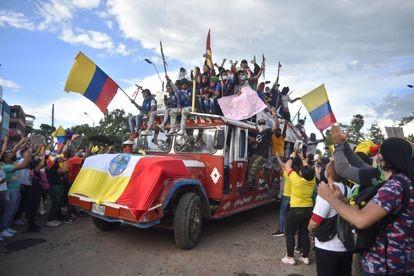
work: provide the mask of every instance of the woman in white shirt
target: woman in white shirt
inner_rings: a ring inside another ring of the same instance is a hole
[[[352,252],[347,252],[347,250],[339,239],[337,234],[335,234],[332,239],[322,242],[315,237],[316,259],[317,272],[318,276],[330,275],[341,276],[351,276]],[[331,218],[337,215],[337,212],[331,207],[329,203],[318,195],[316,201],[311,219],[308,225],[308,229],[312,232],[326,219]],[[340,177],[335,172],[334,165],[334,161],[331,161],[327,166],[325,172],[328,182],[337,185],[344,195],[350,195],[350,189],[342,183]]]

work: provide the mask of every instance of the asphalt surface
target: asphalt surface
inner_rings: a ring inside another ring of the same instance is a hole
[[[78,223],[70,225],[64,224],[55,228],[43,227],[39,233],[24,233],[24,227],[18,229],[22,232],[13,237],[0,242],[0,275],[148,275],[292,275],[301,275],[308,276],[317,275],[312,251],[311,262],[309,266],[299,263],[295,266],[289,266],[281,263],[281,259],[285,253],[285,239],[271,236],[276,227],[278,204],[270,204],[225,219],[205,222],[203,226],[203,236],[197,247],[191,250],[183,250],[176,247],[172,231],[156,228],[142,230],[128,225],[121,225],[120,229],[110,232],[102,232],[96,229],[89,217],[78,218]]]

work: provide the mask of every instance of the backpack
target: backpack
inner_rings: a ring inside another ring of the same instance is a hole
[[[337,233],[337,219],[338,215],[334,215],[334,216],[323,220],[321,224],[315,229],[314,229],[312,233],[314,237],[318,239],[321,242],[326,242],[334,238],[334,237]],[[347,199],[348,195],[348,190],[347,188],[343,183],[344,187],[344,195]]]
[[[337,229],[338,237],[345,247],[348,250],[355,253],[361,253],[369,250],[375,243],[378,236],[385,230],[387,226],[391,224],[400,216],[402,212],[408,205],[410,197],[409,184],[406,180],[399,176],[394,177],[401,183],[403,190],[403,195],[402,204],[392,213],[387,215],[382,219],[380,221],[365,229],[359,229],[354,226],[339,216],[337,218]],[[365,188],[355,199],[355,203],[362,203],[363,205],[373,198],[379,189],[386,182],[384,182]]]

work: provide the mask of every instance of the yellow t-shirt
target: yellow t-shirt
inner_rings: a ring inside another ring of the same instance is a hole
[[[284,145],[285,139],[283,136],[279,137],[277,137],[274,135],[272,135],[272,142],[271,151],[273,156],[284,156]]]
[[[285,170],[283,174],[284,180],[284,185],[283,196],[285,196],[290,197],[291,195],[291,186],[292,184],[288,174]]]
[[[313,201],[312,197],[314,189],[316,183],[315,179],[309,181],[299,176],[294,170],[289,174],[289,178],[291,182],[291,192],[290,207],[313,207]]]

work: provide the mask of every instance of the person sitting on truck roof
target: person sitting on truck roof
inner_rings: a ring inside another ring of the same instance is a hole
[[[136,138],[141,128],[142,121],[144,117],[149,115],[154,111],[157,109],[157,103],[155,99],[151,93],[149,89],[144,89],[142,92],[144,100],[143,101],[142,106],[137,105],[135,101],[131,100],[136,106],[139,110],[141,112],[137,115],[134,115],[129,118],[129,125],[131,133],[131,135],[130,139],[132,139]]]
[[[174,84],[170,81],[171,85],[173,89],[176,94],[177,100],[177,108],[170,109],[171,123],[171,128],[168,134],[173,135],[176,131],[177,117],[181,112],[181,119],[180,130],[176,133],[179,135],[183,135],[185,132],[186,121],[188,116],[188,114],[191,110],[191,102],[192,90],[190,86],[191,82],[186,79],[182,79],[178,84],[180,85],[180,89]],[[170,80],[167,74],[165,79]]]

